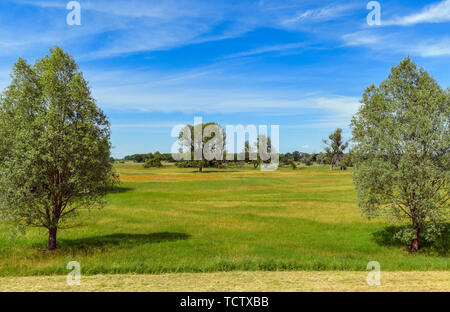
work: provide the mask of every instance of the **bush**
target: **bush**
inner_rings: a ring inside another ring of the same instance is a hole
[[[280,164],[281,166],[286,167],[290,167],[295,170],[297,167],[296,163],[290,158],[285,157],[281,159]]]
[[[345,154],[342,160],[340,165],[342,170],[343,168],[344,170],[348,167],[352,167],[353,166],[352,157],[350,153],[346,153],[348,154]]]
[[[144,168],[158,167],[162,167],[161,159],[159,158],[151,158],[153,159],[148,159],[145,161]]]
[[[422,251],[427,254],[434,254],[442,256],[448,256],[450,249],[450,223],[438,224],[438,230],[427,227],[424,229],[421,241]],[[382,230],[374,233],[373,235],[374,239],[379,245],[400,247],[408,245],[414,236],[413,229],[407,226],[388,226]]]

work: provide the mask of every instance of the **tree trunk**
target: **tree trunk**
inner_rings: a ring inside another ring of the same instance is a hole
[[[53,250],[57,248],[56,241],[57,232],[57,228],[50,228],[49,231],[48,250]]]
[[[202,172],[202,168],[204,167],[200,166],[199,168],[199,172]]]
[[[411,249],[410,252],[413,253],[417,252],[419,248],[420,229],[421,228],[416,228],[415,231],[416,231],[415,236],[415,237],[412,241],[411,245]]]

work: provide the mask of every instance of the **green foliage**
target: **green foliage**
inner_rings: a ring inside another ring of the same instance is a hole
[[[352,121],[354,148],[352,152],[355,166],[354,180],[358,194],[358,203],[364,214],[370,217],[383,215],[394,221],[409,223],[414,235],[414,239],[411,251],[416,251],[421,233],[427,228],[428,237],[438,236],[441,224],[449,221],[449,215],[450,139],[449,134],[450,92],[442,89],[434,79],[423,69],[418,69],[409,57],[391,70],[389,77],[378,86],[372,85],[363,93],[362,106]]]
[[[147,159],[144,165],[144,168],[161,167],[163,166],[161,160],[161,158],[157,157],[154,156],[153,158],[149,159]]]
[[[280,160],[280,165],[284,167],[290,167],[295,170],[297,167],[296,163],[294,162],[292,154],[288,153],[288,154],[281,155]]]
[[[138,163],[142,163],[146,161],[147,158],[148,160],[148,154],[135,154],[131,155],[125,156],[124,160],[129,161],[133,161]]]
[[[330,164],[331,160],[327,155],[326,153],[319,153],[316,158],[318,164]]]
[[[342,129],[338,128],[333,133],[329,135],[329,140],[323,140],[323,144],[329,145],[324,148],[327,158],[329,159],[330,163],[331,171],[335,165],[340,165],[344,157],[344,151],[348,146],[348,142],[343,143],[342,134]],[[342,165],[340,169],[343,169]]]
[[[424,226],[421,242],[422,251],[426,254],[429,255],[448,256],[450,251],[450,223],[440,225],[441,229],[438,233],[431,228]],[[390,246],[401,247],[411,242],[411,240],[415,238],[415,231],[409,226],[388,226],[383,229],[374,233],[373,235],[376,242],[383,246]]]
[[[163,155],[158,151],[153,154],[148,154],[148,157],[145,162],[144,167],[145,168],[158,167],[156,168],[163,167],[162,163]]]
[[[154,154],[150,153],[146,153],[148,154],[137,154],[129,155],[125,156],[123,160],[128,161],[133,161],[139,163],[143,163],[150,159],[154,157]],[[161,161],[172,162],[176,162],[173,158],[171,153],[163,153],[158,152],[154,153],[157,154]]]
[[[314,153],[310,154],[305,154],[301,161],[303,163],[307,166],[312,166],[314,162],[318,161],[317,160],[318,154]]]
[[[223,169],[226,168],[244,168],[244,167],[246,163],[245,161],[241,161],[235,160],[233,161],[228,161],[224,164],[227,164],[225,165],[217,167]]]
[[[187,125],[181,132],[180,130],[179,139],[180,143],[187,149],[190,154],[190,160],[181,160],[181,163],[176,166],[183,167],[189,167],[198,168],[201,173],[204,167],[218,167],[222,163],[224,158],[225,134],[224,130],[220,126],[220,125],[214,122],[210,122],[191,126],[193,125]],[[205,130],[211,127],[216,127],[220,129],[223,141],[222,142],[222,146],[216,146],[216,149],[221,151],[220,159],[208,160],[204,158],[204,151],[205,145],[213,143],[219,137],[218,133],[213,132],[209,135],[205,135]],[[195,131],[201,132],[202,137],[197,143],[195,139]],[[196,160],[195,153],[196,149],[200,154],[201,159]],[[187,132],[188,136],[185,136]]]
[[[187,168],[192,167],[191,164],[191,162],[185,160],[181,160],[176,162],[176,166],[179,168]]]
[[[350,153],[346,153],[348,154],[344,154],[343,158],[340,165],[341,165],[341,168],[345,170],[348,167],[353,167],[353,165],[352,154]]]
[[[102,197],[115,181],[110,156],[110,135],[109,122],[92,97],[88,83],[84,78],[73,58],[58,48],[50,50],[51,54],[37,60],[34,65],[27,64],[25,60],[20,58],[14,65],[11,76],[13,80],[3,93],[0,103],[0,215],[2,219],[20,229],[30,226],[47,228],[49,232],[49,249],[56,249],[56,230],[74,226],[72,218],[80,208],[101,207]]]
[[[262,160],[261,154],[268,156],[273,152],[275,153],[277,151],[272,151],[271,137],[267,136],[264,134],[259,134],[256,141],[252,147],[248,141],[245,142],[245,160],[251,162],[254,168],[256,169],[263,163],[270,163],[271,159]],[[256,159],[250,160],[250,153],[256,153]]]
[[[295,151],[291,154],[293,155],[293,160],[296,162],[300,161],[300,160],[302,157],[304,153],[300,153],[299,151]]]

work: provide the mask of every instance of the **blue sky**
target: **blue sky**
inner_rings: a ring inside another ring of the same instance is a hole
[[[113,155],[118,158],[128,154],[156,151],[169,152],[174,140],[170,135],[173,125],[193,122],[195,116],[201,116],[204,121],[216,121],[222,124],[280,125],[280,148],[283,153],[293,151],[318,152],[322,149],[321,140],[337,127],[343,128],[346,138],[350,136],[348,125],[352,115],[357,110],[362,92],[370,83],[378,83],[387,77],[390,68],[408,54],[433,75],[444,88],[450,86],[450,1],[381,1],[381,26],[369,26],[366,21],[368,1],[258,0],[197,1],[79,0],[81,7],[81,26],[69,26],[66,22],[68,1],[1,0],[0,5],[0,89],[7,85],[12,64],[20,55],[31,62],[46,54],[50,46],[59,45],[75,57],[91,86],[99,105],[107,114],[112,124]]]

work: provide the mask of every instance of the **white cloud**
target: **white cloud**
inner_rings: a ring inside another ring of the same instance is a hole
[[[301,81],[293,88],[286,88],[285,79],[290,83],[297,78],[294,74],[299,74],[294,69],[293,73],[285,72],[282,77],[278,77],[274,72],[254,74],[253,72],[239,71],[242,67],[242,63],[233,61],[195,69],[173,72],[165,72],[153,70],[100,71],[96,69],[84,69],[85,77],[90,81],[93,88],[93,94],[102,108],[108,111],[133,111],[194,114],[192,113],[211,114],[253,113],[270,116],[280,116],[296,114],[307,114],[312,113],[322,118],[314,123],[324,123],[333,122],[342,127],[348,123],[351,117],[357,110],[360,104],[358,97],[344,96],[325,91],[311,91],[301,87]],[[143,125],[130,125],[126,124],[118,127],[146,127]],[[277,81],[271,88],[266,87],[269,83]],[[322,120],[324,116],[329,116],[329,120]],[[235,83],[238,81],[246,81],[247,83]]]
[[[384,36],[378,34],[374,32],[368,31],[360,31],[356,32],[343,35],[342,39],[346,45],[350,46],[369,45],[374,45],[379,44],[385,41],[388,37],[384,35]]]
[[[225,86],[221,88],[200,87],[192,88],[185,88],[181,86],[161,86],[157,88],[149,88],[145,86],[138,87],[126,86],[115,89],[109,89],[95,88],[95,95],[101,107],[111,110],[134,110],[146,112],[178,113],[191,114],[195,113],[208,114],[229,114],[250,113],[271,115],[272,113],[289,115],[310,112],[323,116],[330,116],[328,121],[320,120],[320,124],[331,123],[342,126],[347,124],[360,105],[359,98],[324,94],[318,97],[304,97],[299,93],[290,92],[288,97],[278,91],[270,91],[250,89],[240,89],[230,86]]]
[[[393,25],[406,26],[418,24],[423,23],[439,23],[446,22],[450,21],[450,0],[443,0],[443,1],[428,6],[424,8],[421,12],[414,14],[395,18],[391,20],[385,21],[382,22],[382,25]]]
[[[304,11],[302,11],[295,16],[285,19],[280,23],[285,25],[292,24],[307,22],[311,22],[326,21],[332,20],[348,15],[350,11],[353,7],[352,5],[331,5],[316,9],[311,9]]]
[[[287,29],[291,30],[318,22],[333,20],[346,15],[350,11],[351,5],[325,5],[321,8],[311,9],[315,1],[285,1],[281,7],[277,1],[259,1],[244,0],[231,3],[226,1],[166,0],[151,0],[145,1],[137,0],[119,1],[105,0],[85,1],[81,2],[82,16],[82,27],[73,28],[65,26],[65,0],[48,0],[44,1],[32,0],[9,0],[20,4],[45,8],[37,13],[38,20],[25,16],[17,21],[23,24],[22,31],[18,33],[5,24],[4,31],[0,33],[4,47],[13,47],[9,49],[2,49],[2,53],[16,54],[26,50],[57,44],[68,48],[73,46],[75,50],[82,45],[91,49],[83,48],[83,55],[76,54],[78,59],[82,56],[84,60],[113,57],[133,53],[166,50],[187,45],[239,37],[249,32],[262,27]],[[254,55],[272,51],[280,51],[284,49],[296,49],[296,44],[262,47],[242,54]],[[318,31],[315,29],[302,29],[301,31]],[[298,12],[293,18],[293,12]],[[45,42],[41,44],[43,37]]]
[[[442,32],[438,32],[424,35],[422,32],[414,32],[410,29],[397,30],[396,32],[387,32],[385,28],[379,28],[367,29],[343,35],[341,38],[345,46],[365,46],[380,53],[408,55],[407,54],[428,58],[431,57],[444,57],[450,55],[450,37],[442,36]],[[399,25],[403,26],[412,25],[423,23],[438,23],[450,21],[450,0],[445,0],[426,7],[419,13],[396,18],[388,21],[383,21],[382,25]]]
[[[278,45],[266,46],[251,50],[237,53],[226,56],[226,58],[230,58],[243,57],[256,55],[266,53],[273,52],[277,52],[287,50],[291,50],[301,48],[306,46],[306,44],[304,43],[293,43],[289,44],[284,44]]]
[[[431,57],[446,56],[450,56],[450,37],[446,37],[441,40],[436,42],[432,42],[428,41],[417,45],[413,48],[415,53],[423,57]]]
[[[344,35],[341,38],[346,46],[366,46],[376,51],[383,52],[403,54],[404,55],[409,54],[424,57],[442,57],[450,55],[450,37],[436,38],[429,38],[425,39],[421,38],[405,38],[404,34],[393,33],[380,35],[374,31],[361,31]]]
[[[195,43],[218,40],[239,36],[253,28],[248,28],[248,23],[239,23],[240,27],[235,27],[237,21],[232,20],[230,14],[233,7],[214,2],[170,0],[162,1],[155,0],[143,1],[138,0],[120,1],[100,0],[81,2],[81,26],[70,27],[65,24],[65,16],[68,12],[65,8],[66,1],[13,0],[18,4],[38,7],[43,9],[17,19],[16,31],[11,28],[10,23],[4,20],[0,32],[0,48],[4,46],[0,54],[8,53],[13,55],[45,46],[56,44],[77,49],[83,44],[83,59],[105,58],[138,52],[164,50]],[[210,35],[216,26],[230,19],[232,25]]]

